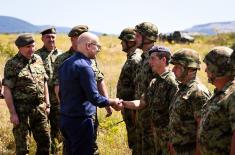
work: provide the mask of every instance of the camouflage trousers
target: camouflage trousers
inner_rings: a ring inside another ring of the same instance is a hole
[[[170,155],[170,152],[168,148],[169,136],[169,132],[167,128],[158,128],[154,127],[154,139],[156,154],[159,155]]]
[[[201,145],[200,144],[200,149],[201,155],[225,155],[230,153],[228,153],[230,150],[228,152],[219,150],[218,149],[212,150],[214,151],[206,149],[206,147],[205,147]]]
[[[36,155],[49,155],[50,151],[50,142],[49,127],[46,113],[45,112],[45,105],[44,107],[38,106],[35,107],[29,104],[27,104],[17,103],[17,106],[15,106],[19,119],[20,122],[19,125],[13,127],[13,134],[15,139],[16,149],[16,155],[24,155],[29,153],[29,142],[30,134],[32,133],[37,145]]]
[[[149,114],[148,109],[144,109],[140,111],[138,111],[137,124],[137,131],[136,129],[137,137],[137,148],[138,154],[143,155],[156,155],[155,145],[154,140],[154,135],[152,122]]]
[[[56,154],[62,147],[61,143],[63,140],[62,135],[60,131],[59,124],[59,119],[60,115],[59,104],[54,91],[54,87],[50,86],[48,87],[49,89],[50,102],[51,106],[50,109],[50,113],[48,117],[50,125],[51,144],[51,152],[52,154]]]
[[[183,146],[178,146],[174,144],[173,146],[176,153],[176,155],[195,155],[196,149],[196,144],[194,145],[195,144],[191,145],[187,144]]]
[[[93,155],[99,155],[98,145],[96,141],[97,140],[98,128],[99,124],[97,115],[97,111],[92,117],[92,118],[94,125],[94,138],[93,151]]]
[[[136,126],[135,124],[136,120],[135,115],[136,111],[127,109],[124,109],[122,112],[123,119],[126,125],[127,135],[129,148],[132,149],[133,154],[137,154],[134,152],[138,152],[136,150],[136,140],[137,142],[136,137],[137,139],[136,134]]]
[[[48,119],[49,117],[50,127],[51,143],[51,153],[54,154],[58,152],[62,147],[61,143],[63,140],[62,135],[59,128],[59,105],[57,105],[51,104],[50,113]]]

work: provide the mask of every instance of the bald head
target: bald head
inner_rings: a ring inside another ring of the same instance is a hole
[[[97,37],[95,34],[89,32],[85,32],[83,33],[79,36],[79,37],[77,41],[77,50],[82,53],[86,56],[91,59],[95,58],[95,56],[99,50],[99,46],[100,46],[98,35]]]
[[[77,41],[77,44],[80,45],[90,42],[95,42],[99,41],[99,39],[95,34],[88,32],[84,32],[84,33],[80,35]]]

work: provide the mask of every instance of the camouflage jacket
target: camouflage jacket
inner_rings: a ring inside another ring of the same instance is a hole
[[[202,107],[210,97],[210,93],[206,87],[196,80],[195,79],[190,81],[185,85],[186,84],[180,84],[179,86],[179,90],[174,97],[170,106],[170,119],[169,126],[170,130],[171,140],[174,145],[181,145],[181,146],[185,144],[196,144],[196,140],[197,124],[196,119],[200,117],[201,115],[201,109]]]
[[[138,66],[136,73],[135,80],[134,78],[135,86],[135,99],[140,99],[142,95],[147,89],[151,81],[154,77],[154,75],[152,71],[148,61],[149,61],[149,56],[148,52],[146,52],[141,54],[141,60]]]
[[[167,71],[162,74],[156,78],[154,78],[151,82],[149,87],[146,92],[144,96],[145,101],[148,105],[147,109],[148,108],[149,108],[151,112],[152,120],[154,127],[159,128],[165,128],[168,126],[169,122],[169,108],[171,101],[173,98],[178,89],[178,84],[175,79],[174,73],[171,72],[173,71]]]
[[[71,47],[69,50],[63,53],[56,58],[54,65],[54,69],[52,81],[53,81],[53,85],[58,85],[59,83],[58,71],[61,64],[67,59],[73,55],[76,51],[74,51]],[[95,59],[91,59],[92,63],[91,65],[95,74],[96,80],[96,81],[100,81],[104,79],[104,75],[103,74],[99,69],[97,65],[97,63]]]
[[[199,133],[199,140],[201,148],[202,153],[206,155],[223,155],[221,154],[227,155],[230,153],[230,149],[233,132],[235,131],[235,83],[233,82],[228,82],[221,91],[216,91],[209,101],[203,106],[201,123]]]
[[[142,53],[141,57],[142,59],[139,64],[136,75],[135,80],[135,99],[137,99],[139,100],[143,94],[144,94],[148,87],[151,81],[157,75],[154,75],[149,64],[149,53],[147,52],[143,53]],[[141,130],[149,130],[149,128],[151,125],[151,115],[149,115],[150,113],[149,108],[143,108],[145,109],[137,110],[137,117],[136,115],[137,122],[139,125],[137,126],[140,126]]]
[[[140,50],[136,49],[135,51],[127,54],[127,59],[125,63],[122,68],[117,85],[117,94],[116,96],[121,99],[126,100],[134,100],[135,90],[134,77],[135,79],[135,73],[141,58],[140,54]]]
[[[97,82],[99,82],[103,80],[104,79],[104,75],[103,74],[98,67],[98,65],[96,59],[91,59],[92,64],[91,65],[92,68],[95,74],[96,83]]]
[[[38,54],[41,58],[43,61],[46,72],[49,78],[48,85],[50,89],[53,85],[52,80],[54,65],[56,58],[63,52],[60,50],[56,49],[52,51],[48,51],[45,47],[42,47],[42,48],[36,51],[35,54]]]
[[[44,101],[44,84],[48,77],[44,68],[43,63],[41,59],[38,55],[34,54],[30,60],[26,59],[24,56],[19,53],[14,56],[14,57],[7,61],[7,62],[4,69],[4,74],[3,85],[9,87],[12,93],[14,102],[20,101],[21,102],[31,103],[35,101]]]
[[[52,80],[54,85],[58,85],[59,83],[58,71],[61,64],[67,59],[72,56],[75,52],[71,47],[69,50],[70,51],[67,51],[63,53],[57,57],[54,63],[54,69],[53,76]]]

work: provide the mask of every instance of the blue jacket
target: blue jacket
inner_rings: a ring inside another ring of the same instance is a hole
[[[91,63],[90,59],[81,53],[79,51],[69,58],[60,66],[59,71],[59,79],[61,107],[60,109],[62,115],[70,117],[85,117],[93,115],[96,111],[96,106],[100,107],[104,107],[108,105],[108,99],[105,97],[100,95],[98,91],[97,86],[95,79],[94,71],[92,70]]]

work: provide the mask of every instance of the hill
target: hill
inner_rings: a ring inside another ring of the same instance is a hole
[[[219,33],[224,33],[235,32],[235,21],[230,21],[226,22],[216,22],[204,24],[198,25],[196,25],[190,28],[184,30],[184,31],[192,34],[199,33],[199,34],[212,35]]]
[[[17,33],[21,32],[19,33],[26,32],[38,32],[39,30],[40,29],[36,26],[30,23],[23,20],[12,17],[4,16],[0,16],[0,33]]]
[[[50,25],[35,25],[26,21],[14,17],[4,16],[0,16],[0,34],[3,33],[23,33],[25,32],[38,33]],[[55,25],[56,28],[58,33],[67,33],[69,32],[71,28],[70,27],[66,27],[58,26]],[[91,31],[97,35],[101,35],[103,33],[97,32]]]

